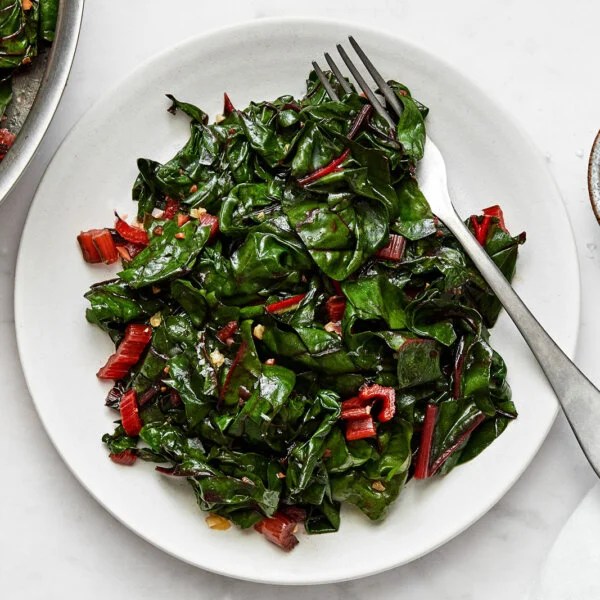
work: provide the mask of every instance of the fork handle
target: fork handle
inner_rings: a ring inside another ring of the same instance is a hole
[[[558,399],[582,449],[597,475],[600,476],[600,392],[576,366],[559,347],[536,319],[493,261],[474,237],[455,211],[449,212],[446,216],[439,216],[448,229],[453,233],[499,300],[519,330],[544,372]]]

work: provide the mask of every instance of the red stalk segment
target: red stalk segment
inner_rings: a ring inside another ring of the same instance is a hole
[[[436,459],[429,470],[429,476],[435,475],[437,472],[456,450],[460,448],[464,444],[475,429],[486,419],[486,415],[482,413],[475,418],[473,422],[465,432],[458,438],[456,442]]]
[[[344,409],[343,407],[340,415],[340,419],[348,421],[367,418],[371,416],[371,405],[366,405],[368,406],[360,407],[348,408]]]
[[[213,240],[219,231],[219,221],[217,217],[208,213],[203,213],[199,218],[200,223],[203,225],[210,226],[210,231],[208,241]]]
[[[128,242],[143,246],[147,245],[149,241],[148,236],[145,230],[130,225],[124,220],[120,218],[118,214],[115,213],[117,219],[115,225],[115,229],[122,238]]]
[[[346,428],[346,440],[350,441],[373,437],[376,437],[376,432],[375,425],[371,416],[368,416],[363,418],[347,421]]]
[[[17,136],[7,129],[3,128],[0,131],[0,161],[3,159],[10,148],[13,144]]]
[[[108,229],[102,229],[97,231],[92,236],[92,241],[98,252],[103,262],[107,264],[111,264],[117,261],[119,257],[115,242],[114,241],[112,235]]]
[[[330,281],[337,295],[342,296],[343,296],[343,291],[340,282],[336,281],[337,280],[330,279]]]
[[[491,217],[496,217],[498,220],[498,225],[504,232],[508,232],[505,224],[503,212],[499,205],[495,205],[484,209],[483,210],[484,215]]]
[[[260,521],[254,526],[255,530],[264,535],[268,540],[281,548],[285,551],[290,551],[299,543],[294,533],[298,521],[278,511],[271,517],[266,518]]]
[[[178,213],[177,216],[177,227],[181,227],[190,220],[190,216],[182,213]]]
[[[125,336],[119,345],[115,353],[110,356],[105,365],[97,372],[97,377],[101,379],[111,379],[116,380],[124,378],[132,367],[139,361],[141,355],[152,338],[152,329],[149,325],[139,324],[129,324],[126,329]]]
[[[349,149],[345,149],[343,153],[325,166],[298,180],[298,184],[301,186],[306,186],[331,173],[338,171],[341,164],[349,157],[350,153]]]
[[[126,246],[122,245],[118,245],[116,248],[118,253],[122,260],[123,261],[128,262],[132,260],[132,258]]]
[[[394,417],[396,409],[395,398],[395,388],[382,386],[378,384],[364,385],[359,392],[359,399],[365,401],[370,401],[371,405],[375,400],[382,400],[382,406],[377,416],[378,422],[388,422]]]
[[[348,139],[353,139],[357,134],[365,123],[369,120],[373,110],[372,104],[365,104],[361,109],[355,120],[352,125],[347,135]]]
[[[403,236],[394,234],[389,234],[389,241],[387,245],[376,252],[375,256],[382,259],[398,262],[402,261],[403,256],[406,244],[406,240]]]
[[[128,436],[137,436],[142,428],[143,424],[139,415],[139,410],[137,402],[137,393],[133,388],[123,394],[119,407],[121,416],[122,426]]]
[[[330,322],[337,322],[341,321],[345,311],[346,305],[346,301],[344,296],[331,296],[326,302],[326,308],[329,318]]]
[[[490,224],[490,218],[484,215],[481,220],[474,215],[470,217],[471,224],[473,228],[475,238],[476,238],[480,245],[484,246],[486,241],[489,228]]]
[[[474,215],[470,217],[471,224],[476,238],[480,245],[484,246],[487,240],[489,230],[494,218],[498,219],[498,225],[503,231],[507,232],[504,220],[504,216],[502,210],[499,205],[494,205],[494,206],[483,209],[483,217],[478,217]]]
[[[229,370],[227,373],[226,377],[220,392],[220,400],[223,400],[231,384],[232,377],[235,370],[243,359],[247,349],[247,343],[244,339],[240,345]]]
[[[271,314],[281,314],[297,308],[300,303],[304,298],[307,294],[299,294],[267,305],[265,308],[266,311]]]
[[[137,456],[131,449],[127,449],[121,452],[109,454],[109,458],[114,462],[121,465],[127,466],[131,466],[137,461]]]
[[[238,321],[231,321],[223,327],[217,331],[216,336],[222,343],[227,343],[229,339],[231,341],[233,336],[238,330]]]
[[[97,229],[91,229],[93,230],[83,231],[76,237],[78,242],[85,262],[90,263],[99,263],[103,261],[96,247],[93,242],[93,236],[102,230]]]
[[[304,177],[298,180],[299,186],[306,186],[331,173],[338,171],[341,164],[347,159],[350,153],[348,148],[342,154],[323,167]],[[353,139],[368,120],[373,110],[371,104],[365,104],[362,108],[351,126],[347,136],[348,139]]]
[[[235,111],[235,108],[227,93],[224,93],[224,100],[223,115],[226,116],[230,115],[231,113]]]
[[[414,475],[415,479],[426,479],[430,474],[429,465],[434,431],[437,417],[438,409],[437,405],[429,404],[426,409],[425,415],[417,457]]]
[[[166,220],[170,220],[174,218],[179,210],[179,202],[173,198],[167,197],[166,202],[165,208],[163,212],[162,219]]]

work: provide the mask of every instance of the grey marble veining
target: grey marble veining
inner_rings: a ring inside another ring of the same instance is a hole
[[[392,31],[442,57],[476,82],[510,112],[537,144],[564,195],[577,243],[582,275],[581,333],[576,361],[596,383],[600,330],[597,299],[600,294],[600,232],[587,201],[586,157],[600,122],[600,80],[588,76],[589,57],[595,55],[600,4],[589,0],[568,3],[556,0],[546,2],[542,12],[537,4],[508,0],[500,4],[460,0],[451,3],[433,0],[362,3],[354,0],[324,2],[307,0],[300,5],[262,0],[230,0],[226,8],[215,2],[191,3],[183,10],[157,0],[88,0],[78,55],[64,99],[38,155],[10,199],[0,206],[0,362],[4,374],[0,428],[0,454],[3,458],[3,476],[0,491],[0,597],[31,600],[78,597],[94,600],[109,598],[247,599],[350,600],[375,597],[382,599],[498,600],[523,598],[537,577],[538,571],[559,530],[595,480],[563,418],[559,417],[540,453],[510,492],[480,521],[448,544],[410,565],[355,582],[308,588],[271,587],[231,580],[198,570],[171,558],[135,536],[103,510],[73,478],[50,443],[33,408],[19,367],[14,333],[12,287],[18,241],[28,205],[47,162],[70,127],[98,96],[144,59],[179,40],[224,23],[259,17],[298,14],[344,19]],[[564,14],[569,14],[569,27],[565,27]],[[489,198],[489,203],[502,202],[502,198]]]

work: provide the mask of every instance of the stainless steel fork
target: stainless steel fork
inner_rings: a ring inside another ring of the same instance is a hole
[[[513,320],[544,372],[562,407],[582,449],[596,474],[600,477],[600,392],[562,351],[535,318],[495,264],[470,232],[455,210],[448,191],[445,163],[439,150],[428,137],[424,156],[427,163],[426,180],[420,182],[433,211],[454,235]],[[379,93],[385,98],[386,104],[399,117],[402,112],[402,105],[398,98],[351,35],[349,41],[363,64],[376,83]],[[337,49],[344,63],[376,112],[393,128],[394,120],[376,93],[373,92],[342,46],[338,44]],[[351,92],[351,87],[330,55],[325,52],[325,58],[335,79],[346,93]],[[313,66],[318,77],[331,99],[335,101],[339,99],[330,81],[315,61]]]

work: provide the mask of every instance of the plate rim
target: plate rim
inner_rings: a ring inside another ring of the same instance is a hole
[[[199,34],[190,36],[149,56],[121,77],[100,96],[71,127],[59,145],[38,184],[23,227],[16,260],[13,299],[16,337],[19,359],[29,395],[45,431],[61,459],[76,479],[103,509],[137,536],[176,559],[209,572],[239,580],[272,585],[319,585],[353,580],[381,573],[414,561],[432,552],[460,535],[480,519],[507,494],[531,464],[545,441],[558,413],[558,401],[554,402],[551,418],[535,450],[519,469],[514,472],[500,495],[483,507],[450,536],[425,551],[415,555],[409,560],[400,561],[389,559],[377,568],[360,569],[347,576],[328,577],[322,574],[316,579],[287,581],[256,576],[239,575],[223,569],[206,566],[180,555],[151,538],[119,516],[102,501],[78,473],[60,449],[31,390],[30,381],[23,357],[24,331],[18,324],[23,322],[19,300],[23,278],[20,274],[24,272],[23,262],[25,233],[30,225],[34,208],[40,201],[39,193],[61,149],[85,126],[87,119],[106,104],[129,78],[133,78],[152,64],[177,50],[211,38],[244,30],[267,28],[283,24],[303,24],[310,26],[346,27],[350,30],[386,37],[390,42],[397,42],[426,58],[442,66],[453,75],[459,87],[464,85],[476,91],[487,100],[512,128],[519,137],[519,141],[527,145],[532,153],[541,156],[539,149],[524,129],[502,105],[480,88],[475,81],[438,55],[388,30],[347,20],[341,21],[328,18],[296,16],[272,17],[248,20],[224,27],[215,27]],[[574,357],[579,338],[581,323],[581,269],[572,223],[560,189],[551,171],[545,166],[544,171],[560,202],[561,218],[567,226],[570,250],[575,262],[575,331],[571,333],[571,340],[563,349],[570,358]]]

